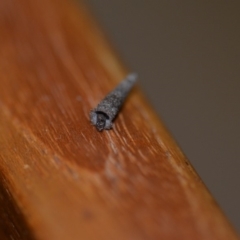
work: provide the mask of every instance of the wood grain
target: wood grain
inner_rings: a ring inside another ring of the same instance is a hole
[[[0,5],[0,79],[1,83],[0,94],[0,203],[1,231],[2,239],[38,239],[42,240],[109,239],[117,240],[138,239],[237,239],[238,237],[197,175],[155,114],[146,102],[138,87],[134,89],[116,120],[113,130],[99,133],[89,122],[89,111],[128,73],[126,69],[115,55],[96,24],[92,20],[85,8],[67,0],[1,0]]]

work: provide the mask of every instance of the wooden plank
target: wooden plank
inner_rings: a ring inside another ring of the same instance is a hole
[[[60,240],[91,239],[212,239],[237,239],[236,234],[191,166],[147,103],[137,86],[132,92],[115,122],[114,130],[99,132],[89,123],[89,112],[128,72],[112,51],[104,37],[83,6],[78,7],[73,3],[66,0],[1,0],[0,5],[0,73],[1,84],[0,93],[0,170],[1,176],[0,207],[1,225],[0,235],[4,239],[38,239],[45,240],[56,239]]]

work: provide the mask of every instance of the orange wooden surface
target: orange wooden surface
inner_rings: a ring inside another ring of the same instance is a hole
[[[128,72],[114,54],[98,28],[89,16],[84,7],[65,0],[1,0],[0,5],[0,79],[1,83],[0,94],[0,182],[1,188],[0,197],[1,234],[3,239],[39,239],[43,240],[108,239],[118,240],[123,239],[238,239],[235,233],[197,175],[143,97],[138,87],[134,89],[116,120],[114,130],[99,132],[89,123],[89,112]]]

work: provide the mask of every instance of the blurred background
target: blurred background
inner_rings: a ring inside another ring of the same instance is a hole
[[[84,0],[88,5],[122,59],[130,69],[139,73],[139,81],[143,91],[178,143],[206,185],[236,229],[240,234],[240,114],[240,1],[225,1],[219,0],[199,1],[139,0]]]

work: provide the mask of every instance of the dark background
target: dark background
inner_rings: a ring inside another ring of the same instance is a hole
[[[240,190],[239,186],[240,164],[239,158],[240,154],[240,110],[239,106],[240,98],[240,1],[224,1],[218,0],[202,1],[141,0],[85,0],[98,21],[102,26],[123,60],[132,70],[138,72],[140,77],[139,81],[143,90],[157,112],[161,117],[217,201],[236,229],[240,232]]]

